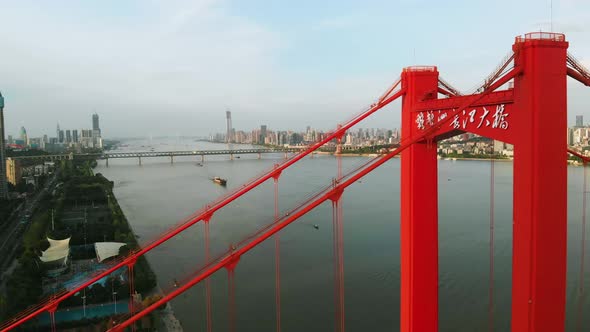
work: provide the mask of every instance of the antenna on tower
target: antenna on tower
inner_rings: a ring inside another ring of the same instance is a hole
[[[553,32],[553,23],[552,6],[552,0],[550,0],[550,31]]]

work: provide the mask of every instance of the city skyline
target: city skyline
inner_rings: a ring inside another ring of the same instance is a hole
[[[495,68],[499,59],[510,50],[505,41],[528,31],[552,30],[566,33],[574,54],[589,54],[590,21],[582,13],[590,11],[590,3],[579,0],[554,1],[551,23],[549,1],[541,4],[535,1],[489,3],[460,1],[445,3],[422,1],[403,1],[392,3],[343,1],[335,5],[303,1],[287,13],[279,3],[250,2],[246,4],[230,1],[203,0],[194,2],[177,1],[129,2],[124,5],[110,0],[94,5],[58,2],[49,4],[24,1],[3,9],[5,18],[0,23],[0,35],[6,50],[0,69],[1,84],[6,100],[5,118],[11,135],[23,125],[33,137],[40,135],[55,118],[63,119],[66,128],[86,120],[86,113],[96,110],[102,114],[104,126],[111,137],[137,136],[143,133],[200,136],[223,131],[226,124],[218,115],[228,108],[232,110],[232,121],[246,128],[254,127],[262,121],[273,127],[305,127],[309,122],[328,130],[335,123],[371,104],[395,79],[406,65],[436,64],[445,79],[462,91],[467,91]],[[590,93],[570,83],[568,103],[571,108],[568,123],[573,123],[575,114],[590,115],[583,101]],[[503,17],[502,24],[479,24],[477,16]],[[417,24],[403,14],[419,8],[425,19]],[[393,127],[399,127],[399,114],[396,110],[383,117]],[[444,15],[459,23],[443,24],[430,17]],[[412,35],[401,33],[408,24],[417,26]],[[590,58],[579,59],[590,68]],[[470,70],[464,70],[465,63],[470,63]],[[461,35],[465,38],[442,38]]]

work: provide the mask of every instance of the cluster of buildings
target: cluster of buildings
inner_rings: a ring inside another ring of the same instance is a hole
[[[227,132],[210,135],[209,140],[215,142],[249,144],[262,144],[289,147],[293,147],[309,145],[324,139],[329,133],[307,127],[306,132],[286,131],[272,131],[266,125],[262,125],[258,128],[250,131],[236,131],[231,125],[231,111],[226,111]],[[441,157],[450,156],[498,155],[510,158],[514,157],[514,149],[513,145],[498,141],[486,139],[470,133],[465,133],[439,143],[438,152]],[[343,149],[354,149],[369,146],[392,144],[397,144],[400,140],[400,131],[396,129],[380,129],[374,128],[366,129],[360,128],[356,130],[347,132],[342,141]],[[577,115],[576,120],[576,125],[567,129],[567,144],[590,156],[590,126],[584,126],[582,115]]]
[[[22,181],[29,183],[36,184],[36,180],[38,176],[48,174],[53,171],[54,164],[50,162],[30,164],[31,165],[23,164],[17,159],[8,158],[6,154],[6,147],[16,151],[32,149],[41,150],[51,153],[80,152],[90,149],[102,149],[103,143],[99,121],[99,117],[96,113],[92,115],[92,129],[79,129],[81,130],[60,129],[59,123],[54,137],[50,137],[46,134],[41,137],[29,137],[25,128],[21,127],[18,138],[11,135],[5,136],[4,109],[4,98],[0,92],[0,199],[4,199],[8,198],[8,182],[16,186]]]
[[[308,126],[305,132],[299,132],[290,130],[284,131],[276,131],[269,129],[266,124],[250,131],[235,130],[231,124],[231,111],[226,111],[227,129],[226,133],[217,133],[209,136],[209,140],[213,142],[224,143],[253,144],[282,146],[285,147],[293,147],[309,145],[322,140],[330,133],[315,129]],[[344,136],[342,144],[346,147],[350,148],[388,144],[394,144],[399,142],[400,132],[396,129],[391,130],[385,129],[378,129],[374,128],[368,129],[359,128],[358,130],[349,132]]]
[[[437,149],[438,155],[441,157],[459,157],[482,156],[489,156],[493,155],[498,156],[503,156],[507,158],[512,158],[514,155],[514,146],[500,141],[488,139],[469,133],[466,133],[440,142]]]
[[[575,147],[585,152],[590,148],[590,127],[584,126],[583,121],[583,116],[579,115],[580,116],[576,116],[576,125],[572,128],[568,128],[567,133],[567,139],[568,145]]]
[[[47,135],[40,137],[29,137],[25,127],[21,127],[19,137],[14,137],[8,134],[7,141],[8,146],[15,149],[25,149],[30,148],[43,150],[52,153],[62,153],[66,151],[73,151],[80,152],[86,149],[103,148],[103,142],[99,122],[99,117],[96,113],[92,115],[92,129],[65,129],[61,129],[58,123],[54,138]]]

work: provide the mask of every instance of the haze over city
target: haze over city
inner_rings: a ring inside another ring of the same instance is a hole
[[[102,1],[98,3],[59,1],[44,2],[24,1],[2,3],[0,83],[5,101],[6,134],[16,136],[20,127],[25,125],[31,137],[53,132],[57,122],[65,128],[87,127],[89,114],[99,112],[106,137],[161,135],[186,135],[203,136],[224,130],[224,111],[230,108],[235,128],[246,130],[266,124],[273,128],[300,130],[311,124],[320,129],[330,129],[338,121],[368,105],[395,80],[404,66],[419,64],[437,64],[442,76],[461,90],[467,91],[481,81],[510,49],[507,42],[522,32],[543,30],[565,32],[570,43],[570,52],[580,54],[582,62],[590,67],[590,2],[581,0],[553,1],[465,1],[342,1],[334,2],[298,1],[296,5],[273,1]],[[573,124],[576,113],[590,119],[590,113],[583,103],[590,93],[577,84],[571,84],[568,93],[568,123]],[[391,123],[370,123],[366,126],[399,128],[398,111],[386,117]],[[420,18],[406,13],[420,11]]]

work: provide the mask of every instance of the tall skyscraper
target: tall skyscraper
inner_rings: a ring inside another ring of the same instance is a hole
[[[72,141],[71,130],[66,130],[66,137],[65,142],[67,143],[71,143]]]
[[[265,125],[261,125],[260,132],[260,136],[259,143],[261,144],[265,144],[265,140],[267,133],[267,126]]]
[[[0,91],[0,199],[8,199],[8,192],[6,175],[6,163],[5,144],[5,140],[4,119],[3,115],[4,103],[4,99]]]
[[[26,146],[28,145],[28,138],[26,130],[24,126],[21,126],[20,133],[20,138],[23,142],[23,145]]]
[[[92,116],[92,127],[93,131],[98,131],[98,135],[96,136],[101,137],[100,132],[99,117],[97,113],[94,113]]]
[[[226,135],[226,143],[232,143],[233,141],[232,128],[231,111],[227,110],[226,113],[227,130]]]
[[[64,131],[65,130],[60,130],[58,133],[58,139],[59,143],[63,143],[65,142]]]
[[[583,127],[583,115],[577,115],[576,118],[576,127]]]
[[[73,140],[74,143],[78,143],[79,141],[78,134],[78,130],[74,129],[72,132]]]

